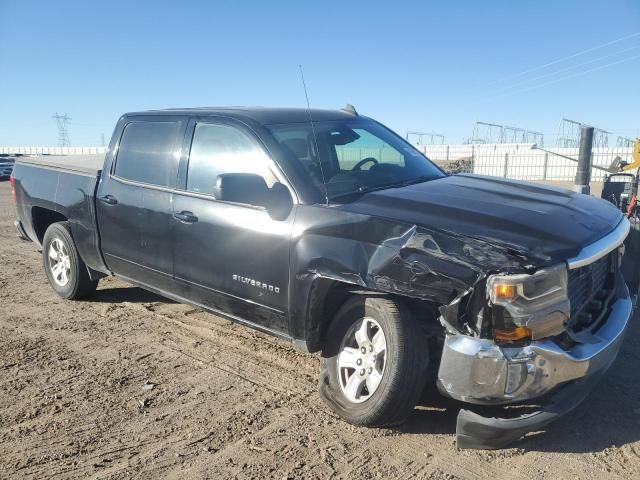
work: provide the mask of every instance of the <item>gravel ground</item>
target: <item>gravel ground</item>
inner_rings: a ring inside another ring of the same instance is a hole
[[[356,428],[343,422],[330,413],[316,394],[317,356],[298,353],[287,344],[193,308],[178,304],[113,279],[103,279],[93,300],[73,303],[59,299],[47,285],[35,245],[16,239],[12,223],[14,216],[8,181],[0,185],[0,440],[0,478],[438,478],[542,479],[547,478],[640,478],[640,384],[638,322],[634,321],[621,354],[608,377],[578,409],[540,434],[528,437],[513,448],[500,451],[457,451],[454,440],[456,405],[433,395],[417,408],[405,426],[397,430]]]

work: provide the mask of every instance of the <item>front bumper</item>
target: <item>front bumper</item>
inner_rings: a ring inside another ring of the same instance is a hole
[[[518,438],[527,431],[544,425],[576,406],[613,362],[618,354],[633,308],[628,289],[622,284],[621,293],[611,307],[608,319],[593,336],[590,343],[581,343],[566,351],[550,340],[538,340],[519,348],[499,347],[494,341],[459,335],[447,335],[444,346],[438,377],[438,386],[442,393],[463,402],[480,405],[502,405],[537,399],[550,393],[552,401],[534,414],[522,418],[508,419],[487,418],[462,409],[458,418],[458,439],[460,447],[475,448],[497,448]],[[484,439],[470,440],[469,428]]]
[[[591,390],[598,382],[607,369],[603,369],[591,375],[562,386],[546,397],[543,405],[529,412],[515,417],[487,416],[465,409],[460,410],[457,419],[456,432],[458,448],[481,449],[492,449],[503,448],[516,441],[529,432],[539,430],[545,426],[579,406]]]
[[[632,310],[632,304],[628,291],[624,286],[625,295],[619,298],[612,304],[609,318],[593,336],[594,343],[581,343],[566,351],[550,340],[538,340],[520,348],[501,347],[491,340],[475,338],[462,335],[446,335],[438,378],[438,386],[443,393],[455,399],[474,404],[487,405],[507,404],[540,397],[563,383],[593,375],[609,366],[617,356]]]

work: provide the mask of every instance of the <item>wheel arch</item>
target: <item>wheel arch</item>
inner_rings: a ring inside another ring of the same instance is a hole
[[[69,219],[61,213],[53,210],[37,206],[33,206],[32,209],[32,227],[35,235],[40,246],[44,248],[43,242],[46,231],[52,225],[56,223],[69,222]],[[85,263],[85,267],[89,276],[92,281],[108,276],[106,273],[95,270],[91,268]],[[72,225],[69,225],[69,233],[75,244],[74,234]],[[79,256],[84,260],[76,242],[75,246]]]
[[[370,289],[337,280],[322,277],[318,277],[313,283],[309,292],[307,309],[305,319],[305,340],[306,344],[304,350],[311,352],[316,352],[322,349],[326,333],[332,320],[342,305],[351,297],[355,295],[384,297],[396,300],[406,305],[414,316],[423,322],[426,327],[442,328],[438,320],[438,305],[427,300]]]
[[[31,211],[33,231],[39,244],[42,245],[45,233],[52,224],[70,220],[66,216],[59,212],[44,207],[34,206]]]

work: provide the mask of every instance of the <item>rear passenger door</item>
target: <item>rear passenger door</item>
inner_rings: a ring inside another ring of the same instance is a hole
[[[184,159],[181,165],[180,184],[174,195],[174,266],[176,280],[183,290],[182,296],[201,304],[276,333],[288,333],[285,318],[288,302],[289,280],[289,250],[295,206],[285,220],[273,220],[264,207],[223,201],[215,198],[214,188],[218,174],[250,173],[262,176],[269,187],[280,181],[293,192],[259,141],[247,127],[230,119],[203,119],[191,121],[187,130]]]
[[[103,173],[97,193],[97,214],[102,250],[107,266],[117,274],[165,291],[173,291],[173,263],[171,206],[172,191],[175,187],[182,143],[187,123],[185,118],[174,116],[141,116],[128,118],[123,121],[118,142],[114,148],[108,172]]]

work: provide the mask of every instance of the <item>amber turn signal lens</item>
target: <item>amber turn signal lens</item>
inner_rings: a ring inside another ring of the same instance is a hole
[[[531,331],[526,327],[516,327],[512,329],[494,329],[494,339],[502,341],[516,341],[523,340],[531,338]]]
[[[495,298],[498,300],[509,300],[515,298],[516,294],[516,285],[504,284],[494,284],[495,294]]]

